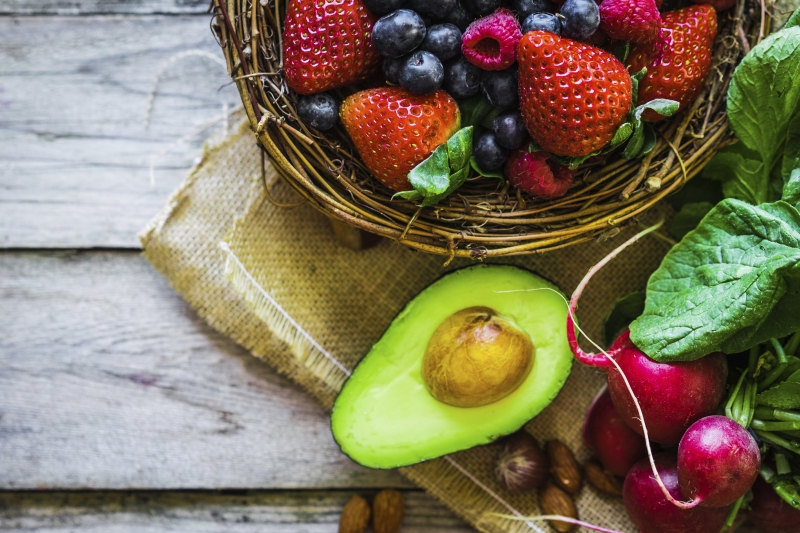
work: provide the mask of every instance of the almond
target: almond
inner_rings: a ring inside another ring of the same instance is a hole
[[[597,461],[590,459],[584,465],[584,472],[589,483],[594,487],[600,491],[618,497],[622,497],[622,482],[615,476],[603,468]]]
[[[404,510],[404,500],[402,494],[395,490],[381,490],[375,497],[373,504],[373,527],[374,533],[398,533],[402,525]]]
[[[364,533],[369,523],[371,513],[368,502],[362,497],[358,495],[353,495],[343,509],[340,519],[338,533]]]
[[[577,494],[580,489],[582,480],[579,466],[572,451],[562,442],[558,440],[552,440],[547,442],[546,449],[550,462],[550,471],[558,485],[570,494]]]
[[[565,517],[577,519],[577,509],[570,495],[552,483],[548,483],[546,487],[539,492],[539,503],[542,510],[545,515],[559,515]],[[566,522],[558,521],[548,521],[553,528],[562,533],[567,533],[575,529],[577,525]]]

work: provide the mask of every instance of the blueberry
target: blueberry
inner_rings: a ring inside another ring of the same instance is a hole
[[[564,35],[573,39],[580,40],[585,40],[592,36],[598,28],[600,20],[599,9],[595,0],[566,0],[560,9],[560,13],[564,19],[562,22],[562,30]]]
[[[520,149],[525,143],[528,137],[528,133],[523,119],[518,110],[501,114],[494,118],[492,126],[492,130],[495,135],[497,143],[501,146],[511,150]]]
[[[499,145],[493,132],[485,132],[479,138],[473,149],[473,153],[480,168],[487,171],[498,169],[502,167],[508,154],[508,150],[500,145]]]
[[[417,48],[425,38],[426,32],[425,24],[421,17],[415,12],[407,9],[399,9],[379,19],[375,24],[372,31],[372,42],[377,51],[382,55],[388,57],[398,57],[406,54]]]
[[[385,79],[389,82],[395,85],[399,85],[399,72],[400,68],[408,58],[408,56],[403,56],[396,58],[385,58],[383,62],[382,68]]]
[[[421,15],[427,15],[436,19],[440,19],[448,15],[455,6],[458,0],[410,0],[410,7]]]
[[[487,99],[491,104],[504,110],[509,110],[518,106],[519,99],[518,78],[516,70],[511,69],[500,71],[487,71],[483,73],[481,85],[483,92]]]
[[[472,13],[478,16],[485,16],[495,11],[501,4],[501,0],[465,0],[467,9]]]
[[[387,14],[406,6],[408,0],[363,0],[363,4],[371,11],[376,14],[381,15]]]
[[[555,6],[551,0],[515,0],[513,3],[513,8],[519,20],[523,21],[531,15],[535,13],[550,12],[555,12]]]
[[[447,23],[443,24],[438,24],[428,27],[427,32],[420,49],[428,51],[432,53],[441,60],[447,60],[459,54],[461,50],[462,33],[457,27],[452,24]]]
[[[462,56],[445,64],[444,88],[450,95],[457,99],[467,98],[476,95],[480,90],[481,79],[483,71],[478,67],[470,63]]]
[[[534,13],[526,18],[522,25],[522,30],[523,34],[536,30],[546,31],[561,36],[562,24],[558,16],[552,13]]]
[[[419,95],[430,93],[440,88],[442,84],[444,76],[444,69],[440,60],[434,55],[428,51],[420,50],[410,55],[406,61],[400,68],[398,73],[398,77],[400,85],[412,94]]]
[[[465,32],[467,28],[476,18],[468,12],[459,0],[456,5],[447,16],[442,19],[442,22],[450,23],[458,27],[461,32]]]
[[[327,130],[332,128],[336,123],[338,119],[339,107],[339,102],[327,93],[320,93],[312,95],[300,97],[297,106],[297,113],[302,122],[312,127],[322,130]]]

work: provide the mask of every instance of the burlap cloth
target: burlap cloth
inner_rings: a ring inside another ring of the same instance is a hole
[[[200,163],[140,236],[145,256],[206,321],[305,388],[328,410],[347,375],[408,300],[445,271],[469,264],[465,259],[442,268],[444,257],[425,255],[388,240],[369,250],[353,251],[335,244],[327,219],[307,205],[296,206],[297,198],[269,167],[266,176],[271,192],[266,195],[262,182],[260,153],[247,126],[207,152]],[[550,527],[541,521],[534,524],[498,517],[492,513],[532,515],[539,513],[535,494],[512,494],[498,487],[491,472],[498,446],[489,445],[402,469],[401,473],[431,493],[482,532],[548,531]],[[597,275],[582,298],[579,317],[586,332],[599,340],[602,319],[618,297],[643,287],[668,245],[649,237],[628,250]],[[581,441],[581,425],[587,407],[604,382],[604,374],[576,364],[566,386],[553,404],[526,426],[540,441],[559,437],[583,460],[589,456]],[[521,257],[499,261],[524,266],[553,281],[569,295],[590,266],[631,233],[629,229],[610,241],[593,243],[543,255]],[[576,500],[582,520],[622,531],[635,531],[619,500],[603,496],[587,485]]]

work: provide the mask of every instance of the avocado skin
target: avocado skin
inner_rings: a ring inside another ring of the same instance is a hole
[[[380,339],[359,363],[337,397],[331,417],[331,428],[335,440],[343,452],[358,463],[371,468],[387,469],[405,466],[491,442],[502,436],[516,431],[553,401],[569,376],[573,359],[566,338],[566,302],[561,291],[553,284],[527,270],[515,266],[479,264],[447,273],[416,295],[393,320]],[[492,404],[473,408],[454,407],[435,401],[422,380],[421,365],[428,340],[441,321],[457,311],[471,306],[487,306],[510,318],[531,336],[535,349],[533,369],[520,387],[508,396]]]

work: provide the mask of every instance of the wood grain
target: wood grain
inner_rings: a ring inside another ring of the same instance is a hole
[[[131,252],[42,253],[0,252],[0,414],[0,489],[84,489],[353,488],[412,487],[397,472],[370,470],[355,465],[340,452],[330,433],[328,416],[308,395],[204,324],[141,257]]]
[[[203,14],[207,12],[210,2],[203,0],[4,0],[0,5],[0,15],[82,15],[105,14]]]
[[[113,493],[84,492],[80,493],[0,493],[0,529],[7,532],[37,531],[43,533],[91,532],[116,533],[210,532],[243,533],[331,533],[335,531],[342,508],[353,491],[258,492],[240,491],[226,492],[124,492]],[[402,533],[468,533],[475,532],[429,496],[420,491],[405,491],[404,496],[407,505]],[[373,492],[358,492],[371,500]]]
[[[221,59],[221,53],[212,36],[207,16],[142,16],[88,17],[0,17],[0,224],[0,248],[63,248],[112,247],[138,248],[136,234],[161,207],[171,191],[176,188],[201,153],[202,144],[209,132],[223,133],[222,122],[176,147],[157,162],[155,187],[150,184],[149,168],[152,157],[179,139],[194,132],[222,113],[225,104],[229,109],[239,105],[238,95],[224,68],[206,57],[190,56],[173,64],[162,78],[149,128],[144,127],[143,116],[154,77],[165,60],[187,50],[201,50]]]

